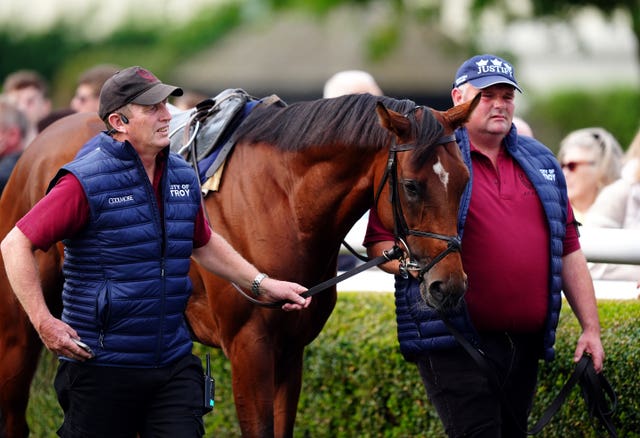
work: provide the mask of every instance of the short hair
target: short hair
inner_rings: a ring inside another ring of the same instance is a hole
[[[37,72],[33,70],[19,70],[12,73],[6,77],[3,86],[3,92],[15,91],[30,87],[33,87],[39,90],[43,96],[48,97],[49,89],[47,81]]]
[[[379,96],[383,95],[382,91],[371,74],[361,70],[345,70],[335,74],[325,83],[323,91],[323,98],[329,98],[336,97],[347,94],[354,94],[367,93]]]
[[[18,127],[22,138],[26,138],[29,132],[31,126],[27,116],[12,103],[8,100],[6,98],[0,97],[0,126],[7,128],[14,126]]]
[[[78,85],[87,85],[91,87],[94,94],[97,98],[99,96],[101,89],[106,80],[115,74],[120,68],[114,65],[108,64],[100,64],[83,71],[78,79]]]

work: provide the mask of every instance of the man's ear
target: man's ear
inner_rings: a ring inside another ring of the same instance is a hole
[[[451,92],[452,101],[454,105],[454,106],[459,104],[462,103],[463,96],[462,92],[459,88],[455,87],[454,87]]]
[[[109,115],[107,121],[108,119],[109,124],[118,132],[125,132],[126,128],[126,122],[125,124],[122,118],[119,114],[114,112]]]

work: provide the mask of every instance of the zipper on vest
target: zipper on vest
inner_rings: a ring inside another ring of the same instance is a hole
[[[162,358],[162,354],[164,342],[164,330],[166,310],[165,308],[166,304],[166,268],[165,270],[166,259],[163,254],[161,261],[161,268],[160,272],[161,278],[161,303],[159,335],[157,348],[156,353],[156,363],[159,363]],[[164,247],[163,252],[164,254]]]

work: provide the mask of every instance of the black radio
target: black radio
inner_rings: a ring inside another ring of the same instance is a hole
[[[210,367],[210,355],[208,352],[206,355],[206,365],[204,379],[204,403],[203,407],[205,413],[212,411],[215,403],[215,379],[211,376]]]

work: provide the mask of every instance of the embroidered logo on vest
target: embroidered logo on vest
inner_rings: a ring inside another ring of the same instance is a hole
[[[554,182],[556,181],[556,178],[555,169],[551,168],[549,169],[539,169],[542,175],[546,180]]]
[[[108,198],[108,204],[111,205],[119,204],[123,203],[132,202],[134,201],[134,198],[132,194],[127,195]]]
[[[190,184],[171,184],[170,189],[170,193],[172,197],[189,197],[191,189]]]

